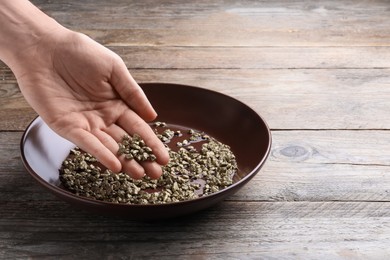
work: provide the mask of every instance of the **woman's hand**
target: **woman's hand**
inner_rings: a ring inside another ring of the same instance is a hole
[[[85,35],[62,28],[53,31],[25,50],[14,70],[19,85],[24,96],[28,102],[51,128],[61,136],[71,141],[84,150],[92,154],[104,165],[115,172],[123,171],[135,178],[140,178],[146,174],[153,178],[159,177],[163,173],[159,164],[167,164],[169,157],[166,149],[146,122],[152,120],[156,117],[156,113],[147,99],[142,90],[131,76],[121,58],[110,50],[97,43]],[[117,157],[118,143],[125,133],[134,134],[139,134],[152,149],[157,158],[157,162],[145,162],[140,165],[134,160],[126,160],[122,157]]]
[[[149,126],[145,121],[154,120],[156,113],[141,89],[130,74],[121,58],[111,51],[84,35],[67,29],[62,26],[42,12],[27,0],[14,0],[12,1],[0,1],[0,58],[11,68],[17,79],[20,88],[25,98],[32,107],[54,131],[96,157],[105,166],[115,172],[123,171],[135,178],[142,178],[145,173],[153,178],[158,178],[162,173],[161,165],[166,164],[169,159],[168,152]],[[123,156],[118,156],[118,144],[125,133],[140,135],[148,146],[152,148],[157,160],[153,162],[144,162],[140,165],[134,160],[125,160]]]

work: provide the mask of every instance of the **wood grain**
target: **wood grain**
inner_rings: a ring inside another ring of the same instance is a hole
[[[201,48],[197,47],[190,48],[182,47],[132,47],[112,46],[110,48],[121,56],[125,61],[129,68],[182,69],[262,69],[297,69],[306,68],[310,69],[323,68],[390,68],[390,47],[277,47],[251,47],[245,48],[237,47],[233,48],[221,47],[205,47]]]
[[[387,193],[388,187],[382,184],[387,182],[386,172],[364,172],[367,162],[358,159],[365,155],[365,160],[385,164],[386,158],[382,158],[378,151],[388,145],[367,137],[388,137],[387,131],[311,131],[307,132],[293,131],[276,131],[274,135],[275,145],[265,169],[238,194],[210,209],[194,215],[172,220],[151,222],[136,222],[125,219],[100,216],[77,210],[49,194],[24,172],[17,147],[22,133],[14,132],[0,132],[0,207],[0,258],[28,258],[56,257],[64,258],[85,257],[94,258],[102,255],[115,258],[126,256],[139,259],[164,259],[181,258],[185,259],[268,258],[293,258],[300,256],[339,258],[375,258],[389,255],[387,234],[390,230],[389,205],[385,202],[373,201],[383,199],[378,196],[381,192]],[[341,168],[326,168],[325,164],[336,165],[355,164],[353,172]],[[359,143],[351,145],[355,140],[370,140],[365,149],[358,149]],[[307,150],[317,150],[308,156],[298,148],[299,144]],[[317,200],[322,198],[328,201],[305,201],[311,193]],[[330,202],[326,195],[339,196],[336,201]],[[367,191],[376,196],[365,197]],[[282,167],[291,168],[288,172],[282,171]],[[273,195],[279,189],[279,196]],[[318,172],[310,172],[315,167]],[[281,196],[289,188],[289,193]],[[296,153],[288,149],[297,149]],[[309,137],[302,141],[302,136]],[[379,238],[383,243],[376,243]],[[332,156],[326,156],[332,151]]]
[[[135,222],[124,219],[118,219],[99,216],[92,216],[84,212],[77,212],[63,204],[53,201],[12,202],[1,205],[3,209],[0,214],[0,258],[59,258],[63,259],[86,258],[97,258],[104,256],[111,258],[150,259],[238,259],[281,258],[286,259],[301,258],[373,259],[389,256],[388,248],[390,227],[389,208],[388,203],[350,202],[271,202],[224,202],[213,208],[188,217],[168,221],[146,222]],[[16,213],[28,213],[29,219],[17,217]]]
[[[129,69],[357,69],[372,68],[381,69],[390,68],[390,47],[277,47],[249,47],[245,48],[239,47],[194,47],[190,48],[184,47],[158,47],[110,46],[109,48],[121,56],[125,62]],[[5,65],[0,63],[0,80],[5,81],[15,80],[13,74]]]
[[[251,70],[207,70],[163,70],[151,69],[149,70],[130,70],[133,75],[138,82],[165,82],[194,85],[213,90],[232,96],[247,104],[264,117],[272,129],[390,129],[390,122],[388,114],[390,110],[390,87],[390,69],[366,69],[292,70],[288,69],[268,70],[257,69]],[[0,130],[23,130],[36,115],[29,107],[17,89],[15,83],[0,84]]]
[[[269,159],[258,175],[238,193],[229,199],[235,201],[378,201],[383,202],[390,201],[390,153],[385,152],[390,145],[390,131],[277,131],[273,134],[273,145]],[[0,132],[0,161],[4,163],[0,164],[0,193],[0,197],[10,201],[31,198],[32,191],[25,193],[25,189],[32,189],[32,185],[39,185],[34,183],[27,184],[32,180],[27,177],[19,156],[19,144],[21,133],[15,132]],[[21,183],[25,183],[22,190],[18,189]]]
[[[389,243],[390,223],[390,122],[389,118],[390,104],[390,3],[386,0],[301,1],[203,0],[195,1],[161,0],[157,1],[101,0],[67,1],[31,0],[38,6],[65,26],[84,33],[116,52],[123,58],[131,73],[138,82],[165,82],[193,85],[227,94],[247,104],[264,117],[272,129],[273,143],[271,154],[263,168],[242,190],[216,206],[193,215],[176,219],[146,222],[94,215],[74,208],[50,194],[25,172],[20,158],[19,143],[24,129],[36,115],[23,98],[11,70],[0,61],[0,259],[213,259],[386,259],[390,257]]]
[[[245,201],[249,200],[282,201],[390,201],[390,152],[387,151],[390,146],[390,131],[277,131],[272,133],[273,137],[273,147],[267,163],[256,177],[236,195],[232,199]]]
[[[112,5],[108,6],[104,0],[92,0],[79,2],[75,0],[63,2],[42,0],[31,1],[66,26],[86,33],[106,45],[193,46],[389,46],[390,38],[389,34],[390,22],[388,18],[388,1],[384,0],[340,1],[289,1],[281,0],[269,2],[265,1],[207,1],[203,0],[194,2],[188,1],[141,1],[137,2],[122,0],[112,1]]]
[[[16,83],[0,83],[0,131],[12,131],[16,130],[20,131],[25,129],[29,123],[37,115],[27,103],[21,93]]]

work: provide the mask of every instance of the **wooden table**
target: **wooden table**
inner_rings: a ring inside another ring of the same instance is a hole
[[[69,28],[85,33],[122,56],[137,82],[167,82],[194,85],[228,94],[248,104],[266,119],[273,132],[273,148],[265,167],[253,180],[238,193],[216,206],[197,214],[177,219],[152,222],[139,222],[118,218],[99,216],[77,210],[48,193],[26,174],[20,158],[19,143],[23,130],[36,115],[20,94],[13,74],[3,63],[0,67],[0,259],[30,258],[103,259],[309,259],[383,259],[390,256],[390,4],[387,0],[335,1],[275,1],[223,0],[178,1],[73,0],[63,1],[33,0],[41,9]]]

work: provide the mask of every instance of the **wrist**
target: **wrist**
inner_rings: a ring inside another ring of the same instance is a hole
[[[4,62],[15,72],[19,64],[23,62],[31,62],[31,55],[43,40],[53,33],[66,29],[59,24],[53,19],[45,14],[27,0],[14,0],[10,1],[0,1],[0,22],[3,26],[0,27],[0,59]]]

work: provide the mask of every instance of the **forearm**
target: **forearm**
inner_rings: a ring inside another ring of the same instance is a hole
[[[12,70],[17,69],[17,63],[23,61],[27,53],[31,54],[42,39],[51,32],[63,28],[56,21],[45,14],[27,0],[0,0],[0,59],[8,65]]]

